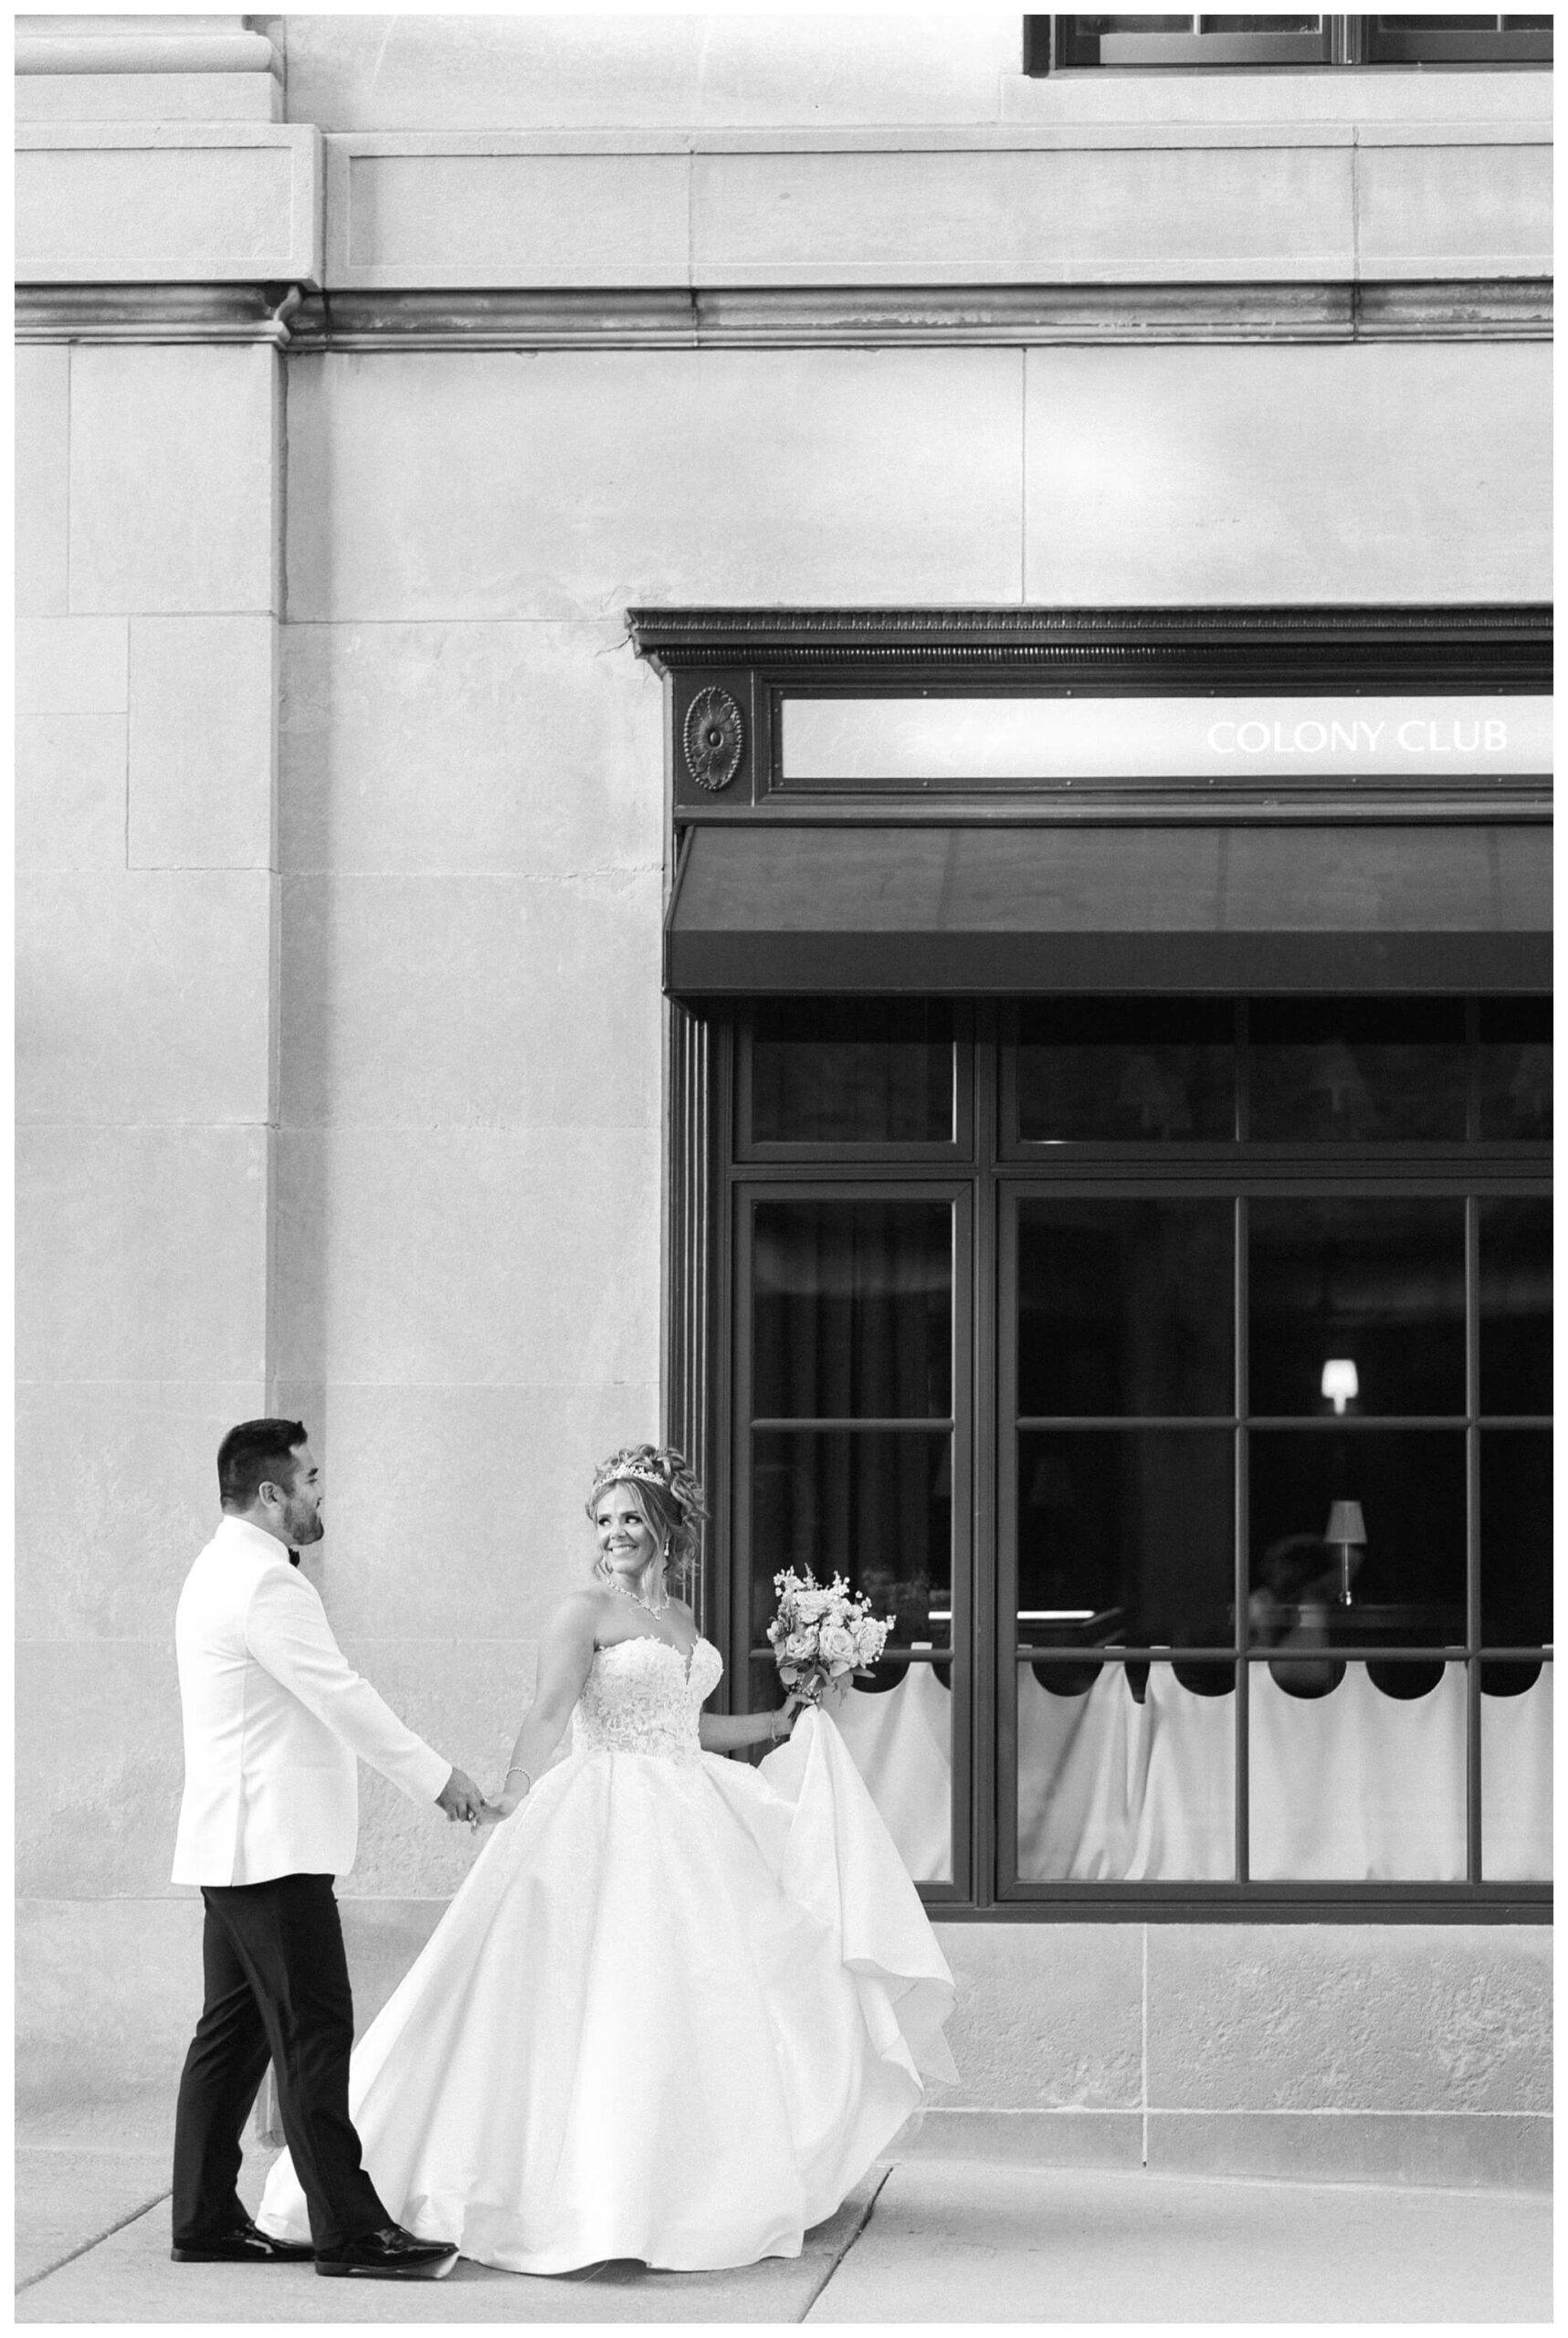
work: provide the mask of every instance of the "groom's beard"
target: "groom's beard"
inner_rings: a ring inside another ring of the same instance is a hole
[[[284,1515],[283,1523],[289,1547],[296,1551],[321,1542],[324,1533],[324,1527],[319,1511],[300,1503],[297,1511],[291,1503]]]

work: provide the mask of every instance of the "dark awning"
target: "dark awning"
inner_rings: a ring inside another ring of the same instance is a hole
[[[761,822],[695,828],[685,849],[666,928],[666,989],[673,995],[774,993],[1037,993],[1061,990],[1517,992],[1550,987],[1551,828],[1542,824],[1046,826],[787,826]]]

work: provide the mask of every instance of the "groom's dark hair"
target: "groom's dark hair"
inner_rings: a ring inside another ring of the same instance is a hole
[[[221,1503],[226,1510],[248,1510],[255,1503],[261,1482],[270,1480],[289,1490],[293,1483],[293,1450],[307,1442],[308,1433],[302,1422],[280,1418],[262,1418],[240,1423],[228,1431],[218,1448],[217,1468]]]

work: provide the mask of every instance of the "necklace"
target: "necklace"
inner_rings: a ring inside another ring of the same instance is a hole
[[[663,1616],[668,1608],[669,1601],[668,1591],[661,1606],[655,1606],[638,1593],[624,1586],[618,1580],[612,1578],[608,1585],[612,1591],[637,1605],[656,1618]]]

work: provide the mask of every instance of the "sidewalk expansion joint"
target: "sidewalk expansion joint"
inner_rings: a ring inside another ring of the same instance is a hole
[[[878,2197],[893,2171],[893,2162],[879,2165],[876,2172],[874,2185],[852,2227],[847,2232],[818,2282],[805,2300],[795,2320],[805,2322],[834,2278],[836,2273],[870,2222]]]
[[[15,2293],[18,2295],[49,2278],[68,2265],[86,2255],[117,2232],[137,2220],[171,2196],[171,2186],[156,2192],[47,2266],[16,2284]]]

